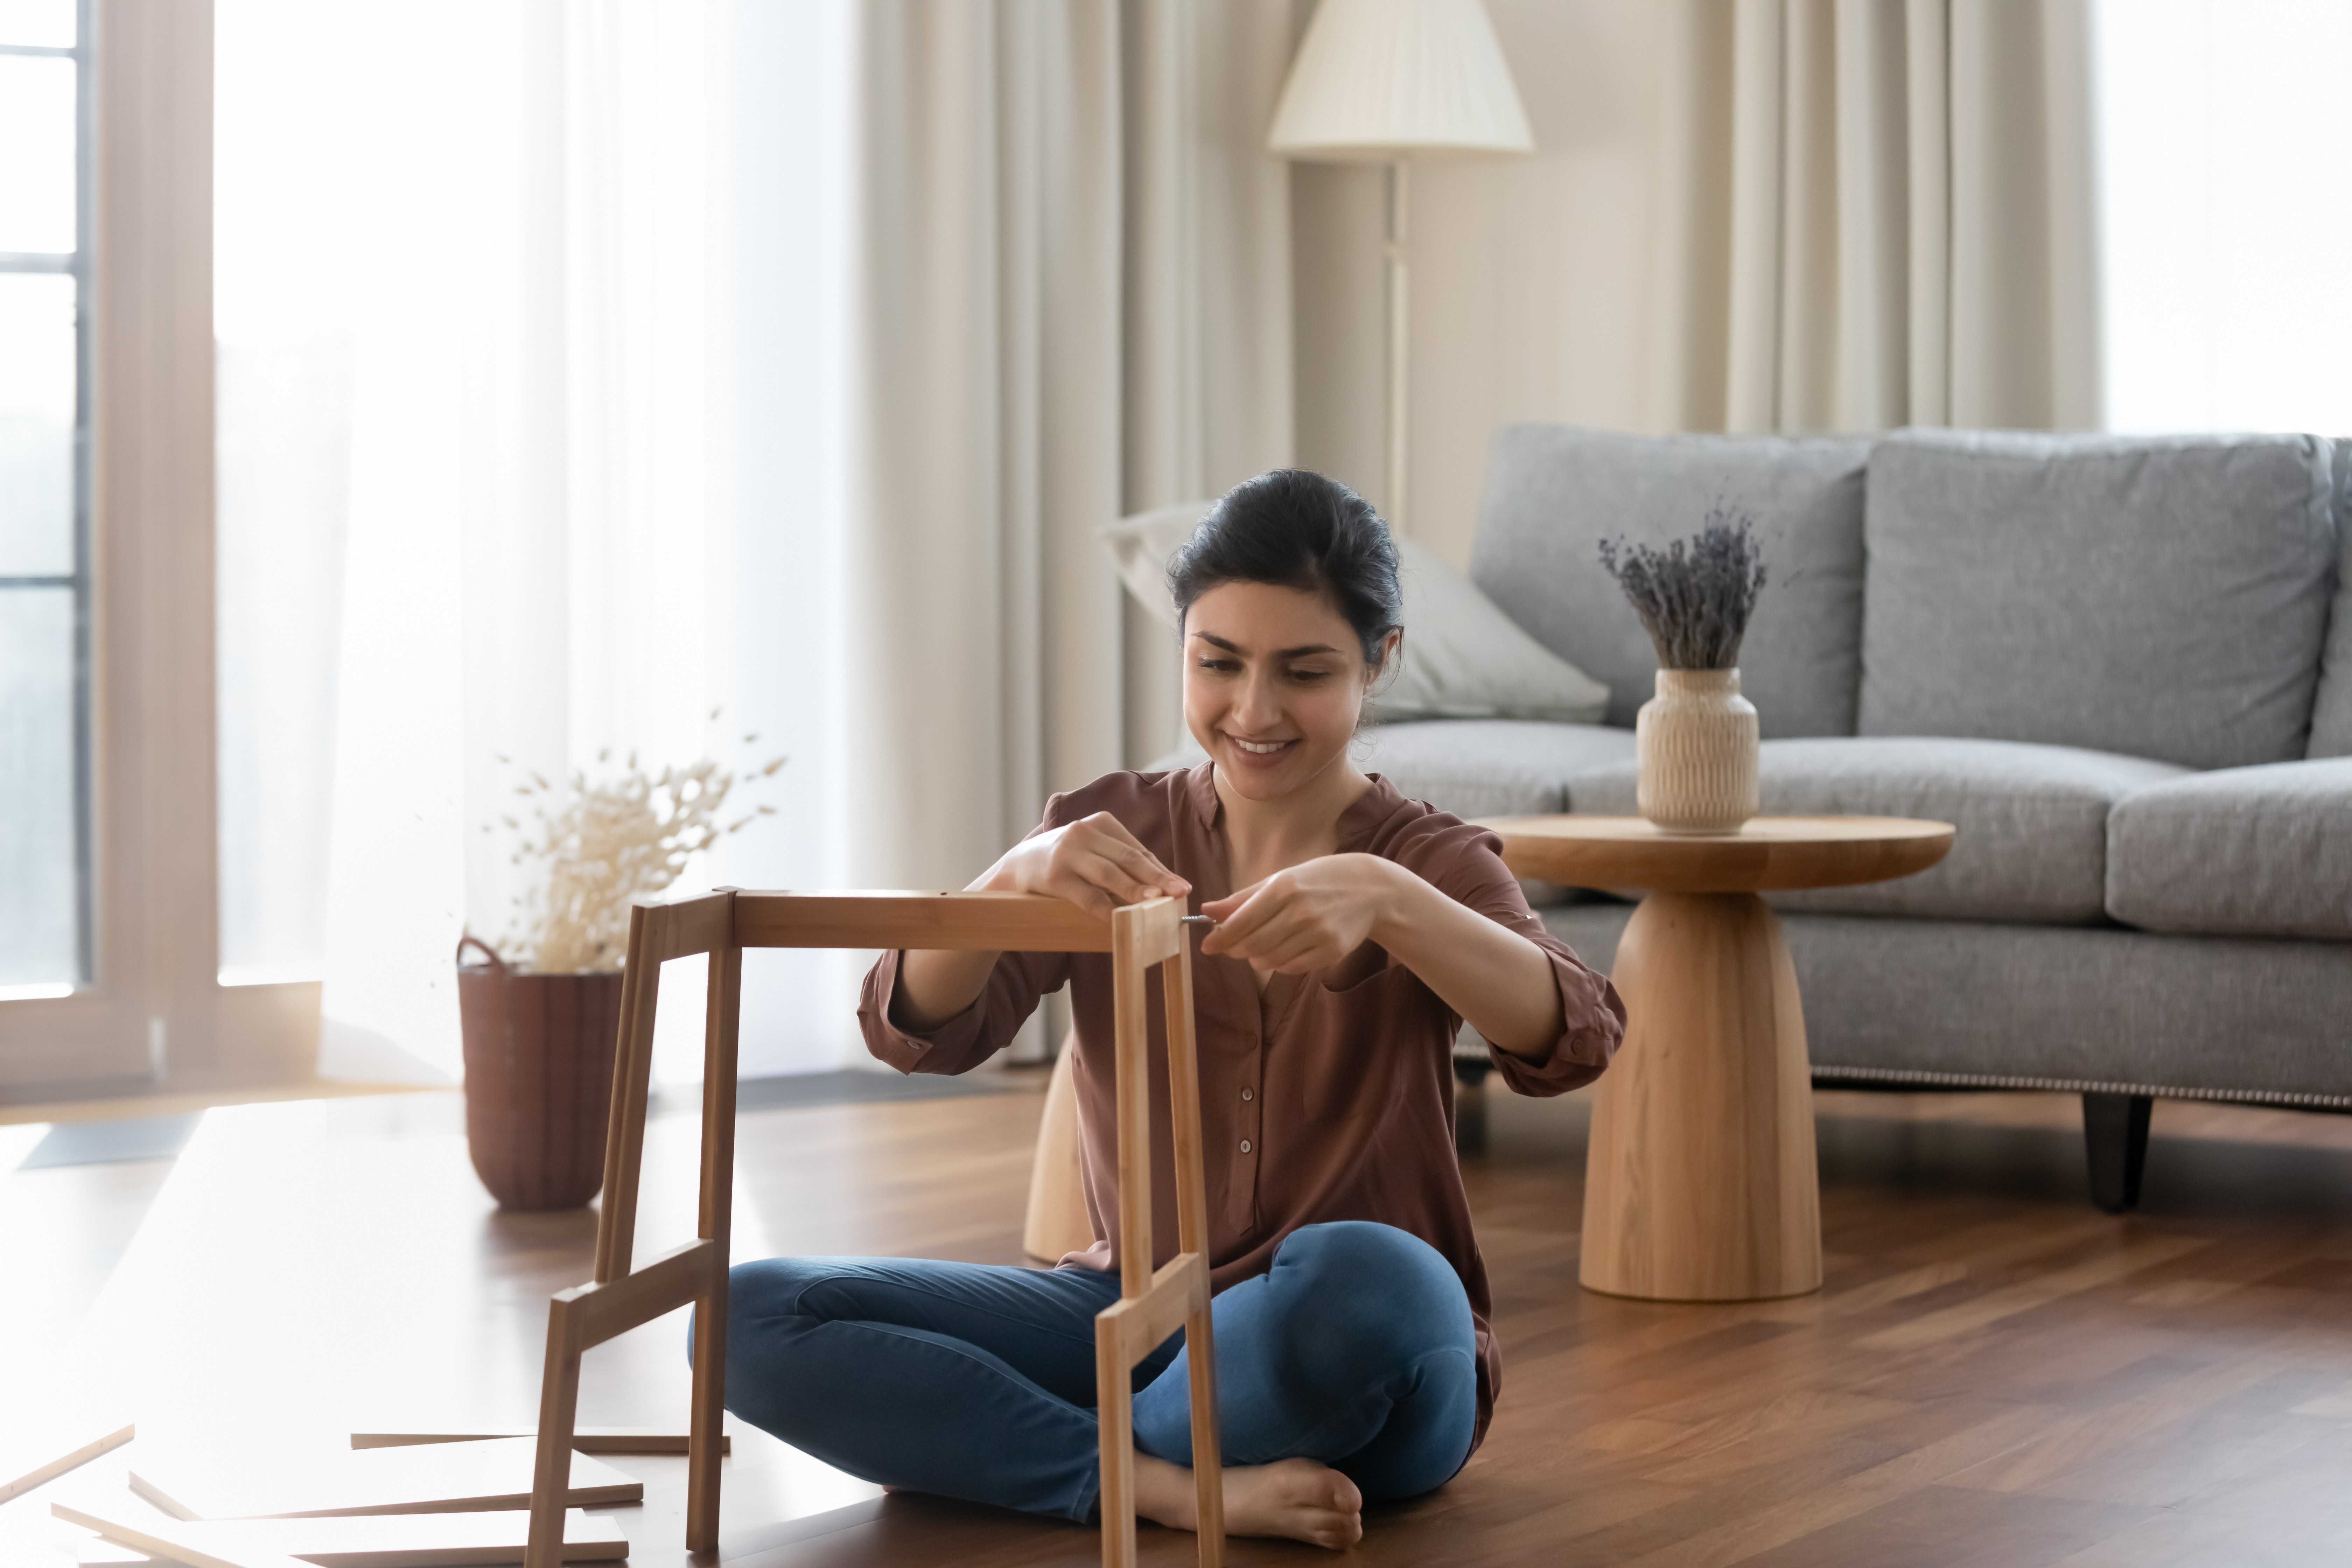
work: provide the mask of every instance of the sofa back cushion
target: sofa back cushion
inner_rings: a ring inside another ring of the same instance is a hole
[[[2327,449],[2313,437],[2145,438],[1924,431],[1900,431],[1874,447],[1868,466],[1862,734],[2002,739],[2090,748],[2206,768],[2265,763],[2305,756],[2337,551]]]
[[[2352,756],[2352,437],[2333,443],[2333,471],[2339,549],[2336,585],[2320,679],[2315,698],[2308,756],[2313,759]]]
[[[1755,704],[1767,738],[1853,734],[1860,666],[1864,472],[1870,447],[1865,439],[1703,436],[1644,437],[1532,424],[1507,428],[1496,440],[1471,569],[1476,584],[1540,643],[1611,689],[1606,722],[1626,727],[1654,689],[1655,653],[1622,592],[1599,563],[1599,541],[1616,536],[1653,544],[1695,533],[1717,500],[1752,514],[1757,521],[1769,577],[1740,654],[1743,693]]]

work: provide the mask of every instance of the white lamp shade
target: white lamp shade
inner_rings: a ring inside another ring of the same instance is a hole
[[[1530,129],[1502,51],[1481,0],[1321,0],[1298,48],[1270,134],[1270,150],[1303,161],[1386,162],[1417,154],[1525,153],[1534,151]]]

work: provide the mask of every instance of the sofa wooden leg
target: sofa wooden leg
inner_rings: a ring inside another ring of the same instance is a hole
[[[2148,1142],[2153,1097],[2143,1095],[2086,1092],[2082,1095],[2084,1125],[2092,1199],[2097,1207],[2109,1214],[2122,1213],[2137,1206]]]

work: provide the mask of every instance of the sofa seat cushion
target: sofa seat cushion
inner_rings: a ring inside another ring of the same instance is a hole
[[[2107,906],[2115,919],[2150,931],[2189,934],[2270,936],[2352,940],[2352,757],[2220,770],[2153,784],[2124,798],[2108,821]]]
[[[1632,758],[1635,741],[1631,731],[1598,725],[1518,721],[1464,720],[1382,724],[1367,728],[1354,752],[1359,767],[1386,776],[1402,794],[1464,818],[1553,814],[1565,810],[1564,784],[1571,775]]]
[[[1875,815],[1949,822],[1958,829],[1951,854],[1930,870],[1886,883],[1772,894],[1774,905],[1793,910],[2039,923],[2090,923],[2105,918],[2108,813],[2139,789],[2183,777],[2188,771],[2169,763],[2072,748],[1983,740],[1835,738],[1765,742],[1759,756],[1762,809],[1767,816]],[[1635,767],[1631,762],[1570,779],[1571,811],[1630,816],[1636,812]]]

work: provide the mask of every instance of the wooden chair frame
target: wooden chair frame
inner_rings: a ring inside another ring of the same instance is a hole
[[[1108,952],[1113,961],[1121,1299],[1097,1317],[1103,1562],[1113,1568],[1131,1568],[1136,1557],[1131,1370],[1181,1325],[1188,1337],[1201,1564],[1219,1568],[1223,1560],[1223,1493],[1215,1411],[1203,1160],[1193,1018],[1191,948],[1181,903],[1169,898],[1119,909],[1106,921],[1062,900],[1017,893],[761,892],[723,889],[698,898],[639,905],[632,910],[593,1279],[551,1298],[526,1568],[558,1568],[583,1352],[690,1302],[696,1309],[686,1547],[696,1553],[718,1551],[738,1041],[743,950],[754,947]],[[698,1238],[635,1268],[631,1266],[661,964],[672,959],[709,953]],[[1152,1259],[1146,973],[1162,967],[1181,1251],[1155,1273]]]

